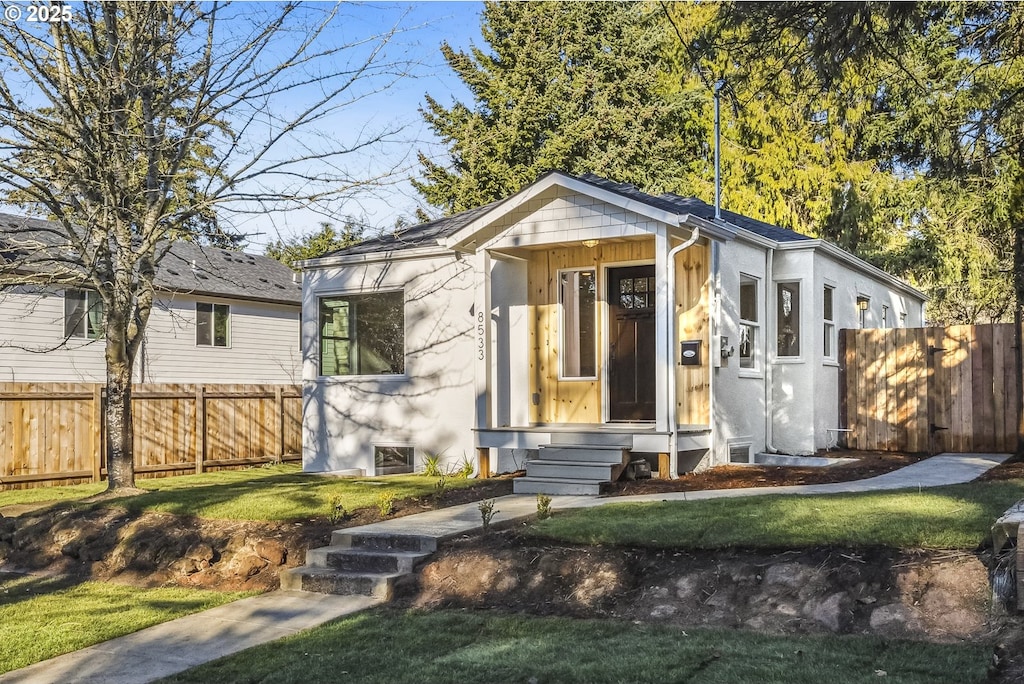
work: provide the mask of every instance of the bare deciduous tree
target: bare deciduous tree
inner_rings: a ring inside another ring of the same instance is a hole
[[[8,22],[0,27],[0,199],[50,223],[33,222],[31,231],[0,236],[0,284],[33,282],[48,287],[67,285],[95,289],[103,303],[106,371],[106,459],[110,490],[134,487],[130,398],[134,363],[154,304],[154,271],[174,240],[231,242],[224,220],[232,211],[256,212],[288,206],[324,206],[380,179],[348,175],[345,162],[396,131],[317,132],[348,105],[392,84],[403,73],[403,63],[388,60],[385,49],[396,31],[345,41],[337,6],[146,2],[76,3],[71,21],[51,23]]]

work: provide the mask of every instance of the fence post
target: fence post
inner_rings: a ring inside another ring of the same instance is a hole
[[[98,482],[102,481],[103,443],[103,412],[102,408],[103,400],[103,385],[96,383],[93,388],[92,439],[92,482]]]
[[[285,417],[283,391],[282,387],[279,385],[275,387],[275,404],[277,412],[277,430],[278,434],[277,445],[278,456],[279,460],[283,461],[285,454]]]
[[[200,474],[204,472],[204,462],[206,458],[207,437],[206,434],[206,424],[205,386],[197,383],[195,393],[195,470],[196,474]]]

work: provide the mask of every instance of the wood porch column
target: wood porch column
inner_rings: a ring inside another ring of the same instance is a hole
[[[666,228],[662,227],[655,234],[655,278],[656,282],[655,305],[655,333],[656,337],[655,356],[657,360],[655,385],[656,407],[656,429],[661,432],[668,431],[674,421],[670,421],[669,412],[672,408],[669,399],[669,383],[675,380],[674,355],[668,340],[668,316],[675,314],[669,311],[669,295],[668,288],[674,285],[668,283],[668,264],[669,242]]]

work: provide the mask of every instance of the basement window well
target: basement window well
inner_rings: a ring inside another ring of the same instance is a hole
[[[409,473],[413,472],[415,450],[413,446],[388,446],[374,445],[375,475],[383,475]]]

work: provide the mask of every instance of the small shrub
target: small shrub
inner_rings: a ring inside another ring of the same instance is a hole
[[[460,465],[454,473],[455,477],[459,479],[466,479],[473,474],[475,467],[471,460],[464,456]]]
[[[339,523],[345,520],[349,517],[348,511],[346,510],[340,495],[331,495],[328,501],[329,506],[328,517],[329,521],[333,524]]]
[[[380,517],[385,518],[392,514],[394,511],[394,504],[396,497],[395,491],[389,490],[385,490],[380,492],[377,498],[377,506]]]
[[[537,520],[543,520],[551,517],[551,506],[552,500],[551,496],[541,493],[537,493]]]
[[[481,515],[483,531],[485,534],[489,532],[490,523],[494,515],[500,511],[494,510],[495,502],[493,499],[487,499],[479,502],[478,509]]]
[[[441,466],[441,454],[430,454],[424,458],[424,475],[431,477],[437,477],[443,474],[443,470]]]
[[[441,498],[449,487],[450,474],[442,471],[438,476],[435,485],[435,498]]]

